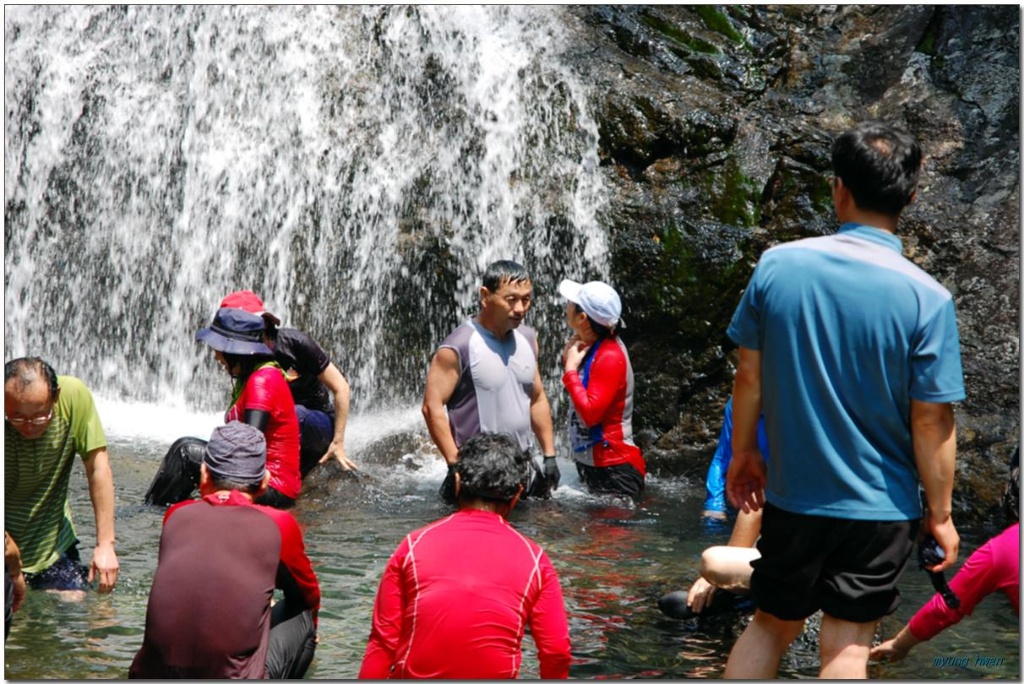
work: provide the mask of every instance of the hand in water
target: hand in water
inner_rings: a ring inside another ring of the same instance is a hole
[[[359,470],[358,466],[347,457],[343,443],[332,442],[326,452],[319,461],[319,464],[324,464],[333,459],[336,460],[344,471]]]
[[[545,456],[543,460],[544,466],[543,470],[546,483],[550,491],[556,491],[560,482],[560,471],[558,467],[556,457],[552,456]]]
[[[455,482],[455,475],[456,463],[450,463],[448,466],[448,472],[439,490],[439,493],[443,501],[450,504],[456,503]]]
[[[884,660],[891,662],[897,662],[903,659],[907,655],[908,650],[897,647],[897,639],[893,638],[871,648],[869,655],[869,659],[873,661]]]
[[[94,578],[99,579],[99,593],[105,593],[112,591],[117,580],[119,572],[119,563],[112,542],[95,546],[88,577],[89,583],[93,582]]]
[[[710,606],[717,588],[701,576],[694,583],[689,590],[687,598],[687,604],[694,613],[701,613],[705,607]]]

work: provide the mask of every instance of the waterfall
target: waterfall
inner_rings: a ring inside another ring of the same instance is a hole
[[[334,356],[349,379],[356,408],[380,408],[418,398],[432,349],[460,319],[476,310],[480,272],[499,257],[519,260],[532,271],[539,302],[530,315],[552,357],[565,332],[556,286],[561,277],[603,277],[607,272],[607,238],[600,224],[605,196],[597,152],[598,130],[589,108],[587,88],[559,56],[569,39],[558,7],[502,6],[176,7],[21,6],[5,10],[5,357],[40,354],[61,372],[81,376],[98,393],[115,399],[211,410],[225,406],[225,377],[193,333],[209,322],[221,297],[232,289],[253,288],[285,323],[308,331]]]

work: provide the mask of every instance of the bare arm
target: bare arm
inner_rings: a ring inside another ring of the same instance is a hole
[[[701,567],[701,575],[690,588],[687,598],[687,603],[694,612],[699,613],[712,602],[717,586],[730,590],[749,589],[749,579],[752,571],[749,565],[750,557],[727,551],[722,547],[712,547],[702,552]],[[753,548],[760,533],[762,512],[758,511],[739,512],[727,546],[748,549]],[[757,552],[750,551],[755,557]]]
[[[956,560],[959,548],[959,537],[952,520],[952,493],[955,470],[956,448],[956,431],[952,406],[947,403],[929,403],[911,399],[911,426],[915,460],[929,509],[922,520],[922,531],[935,537],[947,557],[942,563],[929,569],[936,571],[952,567]]]
[[[326,369],[317,377],[333,395],[335,412],[334,423],[334,435],[331,443],[319,462],[322,464],[333,458],[338,461],[343,470],[358,470],[358,466],[347,457],[344,444],[346,428],[350,404],[350,386],[346,378],[333,363],[329,363]]]
[[[729,546],[750,548],[754,547],[760,533],[761,526],[762,510],[748,512],[740,511],[737,516],[728,545]]]
[[[904,626],[895,638],[886,641],[872,648],[869,656],[871,660],[876,660],[887,659],[892,662],[896,662],[904,658],[914,646],[921,642],[912,634],[907,626]]]
[[[15,541],[5,530],[5,569],[12,581],[13,585],[13,599],[11,608],[13,612],[17,612],[23,604],[26,592],[26,583],[23,572],[20,551]]]
[[[456,352],[449,348],[442,348],[437,351],[432,361],[427,375],[425,392],[422,410],[430,436],[447,463],[451,465],[457,462],[458,450],[446,411],[445,405],[454,392],[460,378],[459,360]]]
[[[88,453],[84,461],[95,518],[97,543],[93,555],[88,579],[91,583],[98,574],[100,592],[110,592],[116,583],[119,571],[119,564],[114,547],[115,541],[114,518],[114,487],[108,452],[104,446]]]
[[[765,462],[758,446],[757,428],[762,409],[761,390],[761,352],[741,347],[739,351],[739,361],[734,382],[733,397],[733,426],[732,441],[733,457],[727,473],[727,495],[732,504],[746,512],[759,510],[763,506],[766,477]]]
[[[554,435],[550,405],[544,389],[538,368],[534,381],[534,389],[530,407],[531,427],[538,440],[539,444],[544,456],[555,456]]]

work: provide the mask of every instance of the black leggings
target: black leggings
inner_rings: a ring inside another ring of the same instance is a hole
[[[145,496],[144,502],[149,505],[170,505],[190,498],[198,488],[200,476],[200,467],[206,453],[207,441],[192,437],[183,437],[174,442],[165,456]],[[282,509],[288,509],[295,505],[296,500],[283,494],[270,486],[261,496],[255,499],[256,503]]]

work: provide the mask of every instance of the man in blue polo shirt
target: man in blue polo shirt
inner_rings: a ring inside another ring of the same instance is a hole
[[[894,611],[900,599],[896,584],[908,561],[918,529],[935,537],[947,556],[933,571],[955,563],[960,540],[950,516],[956,446],[952,402],[965,398],[954,304],[949,292],[901,254],[902,244],[895,234],[899,215],[915,196],[921,161],[920,147],[908,133],[879,122],[868,122],[842,134],[832,147],[832,199],[840,226],[838,234],[781,244],[763,253],[727,331],[741,349],[734,389],[733,459],[728,472],[727,491],[730,501],[745,510],[763,509],[762,531],[750,586],[758,611],[730,654],[725,676],[752,680],[775,677],[782,654],[801,631],[806,618],[819,609],[824,613],[820,635],[822,678],[865,677],[868,654],[878,619]],[[757,445],[756,426],[763,408],[773,463],[767,471]],[[918,483],[923,486],[928,510],[922,514]]]

